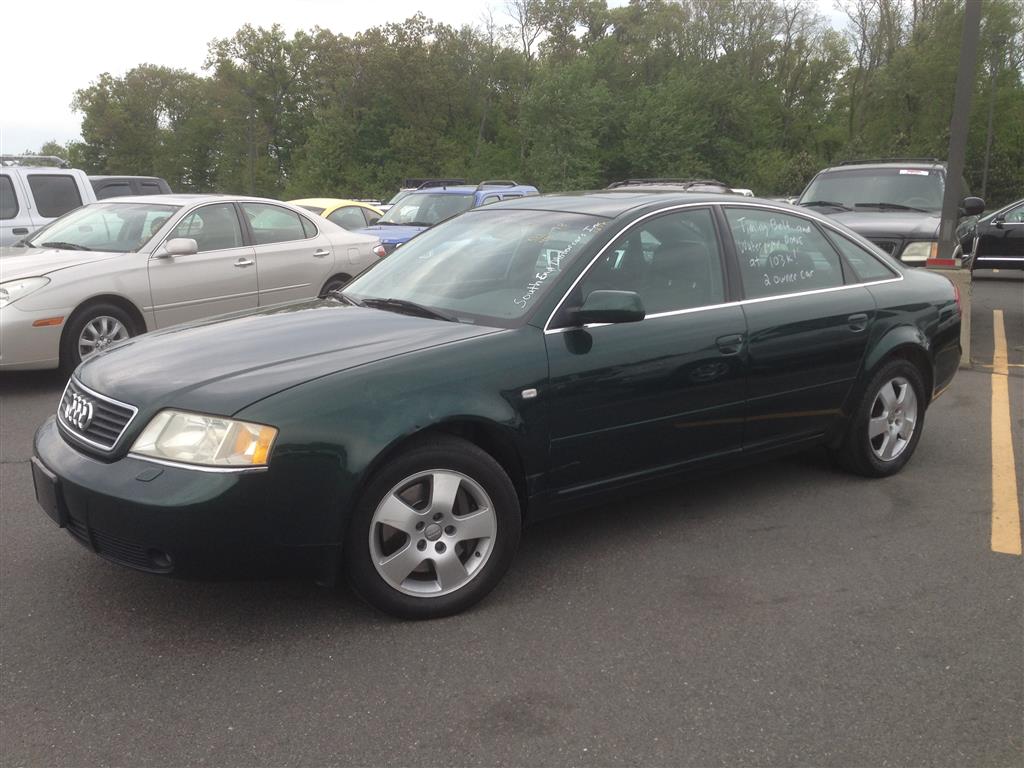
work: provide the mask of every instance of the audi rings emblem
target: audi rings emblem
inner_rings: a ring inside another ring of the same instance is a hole
[[[92,402],[76,393],[71,393],[70,397],[66,402],[63,409],[63,415],[65,420],[80,431],[84,431],[92,422],[94,411],[94,407]]]

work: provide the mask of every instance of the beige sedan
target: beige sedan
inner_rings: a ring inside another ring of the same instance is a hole
[[[229,312],[319,296],[340,287],[379,259],[373,252],[378,238],[355,234],[292,205],[266,199],[212,195],[153,195],[110,199],[84,206],[47,225],[15,246],[0,250],[0,370],[57,368],[72,370],[83,358],[118,341],[154,329]]]

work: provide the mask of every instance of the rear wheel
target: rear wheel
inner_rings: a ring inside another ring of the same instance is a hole
[[[135,325],[127,312],[115,305],[105,303],[88,306],[76,312],[66,328],[61,341],[61,368],[65,374],[70,375],[81,361],[113,344],[136,335]]]
[[[923,428],[926,402],[923,380],[919,370],[910,362],[900,359],[885,364],[872,378],[853,417],[843,444],[837,453],[837,458],[843,467],[858,474],[871,477],[885,477],[896,473],[909,461],[917,445]]]
[[[442,437],[420,443],[393,460],[373,478],[357,505],[345,542],[344,563],[351,584],[365,600],[382,611],[404,618],[434,618],[461,612],[481,599],[497,584],[510,565],[520,540],[521,519],[518,499],[509,477],[493,458],[475,446],[457,438]]]
[[[336,276],[329,279],[324,285],[319,295],[321,297],[325,297],[332,292],[341,290],[351,279],[346,276]]]

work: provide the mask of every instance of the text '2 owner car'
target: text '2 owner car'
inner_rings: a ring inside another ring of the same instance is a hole
[[[590,502],[610,489],[697,467],[824,443],[849,469],[868,476],[889,476],[908,462],[920,437],[927,406],[951,380],[959,362],[960,306],[953,284],[939,275],[908,270],[827,217],[735,196],[610,191],[525,199],[476,209],[428,231],[351,283],[342,294],[135,338],[83,362],[67,386],[56,417],[38,429],[33,465],[38,499],[51,517],[99,555],[136,568],[185,576],[292,552],[333,574],[339,567],[368,602],[400,616],[433,617],[460,611],[484,596],[509,568],[524,522]]]

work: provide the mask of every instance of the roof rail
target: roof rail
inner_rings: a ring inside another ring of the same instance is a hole
[[[461,185],[466,183],[465,178],[408,178],[403,181],[403,188],[407,188],[424,189],[434,187],[442,187],[452,185]]]
[[[476,188],[478,190],[491,186],[512,187],[520,185],[515,180],[484,180],[479,183]]]
[[[890,157],[886,158],[875,158],[846,160],[840,161],[839,166],[850,165],[883,163],[907,163],[911,162],[922,163],[941,164],[944,162],[938,158],[930,157]]]
[[[47,155],[14,155],[4,154],[0,156],[0,165],[9,166],[39,165],[52,166],[60,168],[71,168],[70,163],[65,159],[57,156]]]
[[[670,184],[686,186],[701,185],[715,185],[730,188],[725,183],[717,180],[711,179],[675,178],[632,178],[614,182],[608,185],[607,189],[613,189],[626,186],[639,185],[647,185]]]

